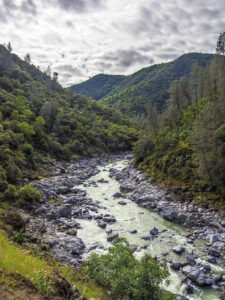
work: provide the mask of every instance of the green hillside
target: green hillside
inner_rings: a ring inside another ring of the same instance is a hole
[[[111,75],[99,74],[84,82],[70,87],[72,91],[72,92],[80,94],[88,97],[95,100],[99,100],[109,95],[113,89],[114,90],[120,83],[120,82],[124,80],[126,76],[118,75]]]
[[[0,45],[0,200],[15,200],[15,186],[22,185],[24,178],[32,179],[38,177],[40,167],[49,167],[49,158],[54,158],[67,160],[76,159],[82,156],[93,156],[102,153],[129,150],[137,139],[138,131],[132,121],[120,114],[119,112],[79,95],[75,95],[69,90],[64,89],[53,79],[45,73],[43,73],[33,65],[21,60],[18,56],[10,53],[5,47]]]
[[[171,188],[174,187],[176,192],[184,198],[184,192],[185,190],[187,199],[193,199],[206,205],[212,205],[221,208],[225,208],[225,93],[225,75],[224,71],[225,65],[225,58],[221,55],[216,55],[209,66],[205,67],[195,66],[189,79],[188,77],[173,81],[169,90],[170,96],[167,102],[167,108],[163,115],[159,115],[153,107],[148,106],[148,112],[146,120],[146,128],[144,136],[139,140],[135,147],[134,156],[137,165],[150,174],[151,178]]]
[[[183,55],[174,61],[155,65],[145,68],[131,75],[122,77],[118,76],[102,75],[98,75],[83,83],[71,87],[72,91],[78,93],[89,96],[90,98],[98,100],[105,104],[116,108],[130,116],[135,116],[140,113],[145,113],[145,104],[151,100],[156,106],[159,112],[165,110],[165,102],[169,97],[168,90],[172,81],[187,75],[190,74],[193,63],[196,63],[202,66],[208,65],[213,57],[213,54],[190,53]]]

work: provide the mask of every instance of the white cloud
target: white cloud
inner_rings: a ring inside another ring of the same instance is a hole
[[[225,25],[223,13],[225,9],[225,2],[220,0],[169,0],[161,2],[154,0],[135,0],[131,1],[123,0],[34,0],[0,0],[0,9],[1,43],[11,41],[14,52],[23,57],[28,51],[31,55],[32,62],[44,69],[50,64],[53,71],[59,72],[59,80],[65,86],[82,81],[100,72],[115,74],[126,74],[131,73],[154,62],[156,63],[170,60],[190,51],[214,52],[217,38],[219,33],[225,30]]]

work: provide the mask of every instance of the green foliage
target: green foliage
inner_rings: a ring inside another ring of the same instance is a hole
[[[88,277],[97,284],[109,290],[113,298],[118,299],[159,299],[164,299],[164,297],[159,286],[165,278],[167,278],[169,274],[167,269],[166,264],[160,264],[154,260],[150,255],[146,255],[139,261],[135,258],[132,250],[128,246],[128,242],[124,239],[121,238],[114,242],[114,247],[110,248],[108,254],[100,256],[96,254],[92,254],[85,264],[85,269]]]
[[[8,185],[6,179],[6,173],[2,166],[0,164],[0,193],[5,191],[6,190]]]
[[[40,166],[47,167],[50,157],[69,160],[74,158],[78,159],[83,156],[91,157],[104,153],[130,150],[137,139],[140,132],[135,123],[117,111],[78,95],[73,95],[71,91],[62,88],[57,82],[56,77],[53,81],[46,73],[42,73],[39,69],[32,65],[28,59],[22,60],[17,56],[9,52],[5,47],[0,45],[0,184],[0,193],[6,192],[8,184],[21,185],[24,178],[32,179],[36,176]]]
[[[51,296],[54,292],[53,277],[53,270],[46,261],[38,257],[34,257],[26,251],[22,250],[18,245],[13,244],[7,239],[6,234],[0,231],[0,254],[1,252],[0,261],[0,268],[10,273],[17,273],[23,276],[31,281],[39,291],[47,296]]]
[[[31,204],[37,202],[41,199],[41,195],[39,191],[35,188],[29,185],[27,185],[19,189],[18,193],[19,201],[20,205],[25,205],[23,204],[29,203]]]
[[[55,292],[54,284],[52,280],[48,278],[48,273],[45,271],[39,270],[41,271],[36,271],[31,279],[31,280],[38,289],[39,291],[45,295],[50,296],[54,294]]]
[[[7,178],[8,182],[14,184],[18,184],[22,176],[21,170],[20,169],[16,164],[14,160],[15,159],[10,158],[9,162],[8,162],[6,170],[7,172]]]
[[[5,201],[13,203],[14,202],[17,200],[17,190],[15,186],[10,184],[9,184],[7,189],[3,195],[3,197]]]
[[[12,236],[12,238],[13,242],[14,242],[21,245],[22,244],[23,244],[25,240],[24,237],[24,229],[20,229],[20,231],[18,232],[14,232]]]
[[[190,76],[185,79],[183,78],[172,83],[170,90],[170,97],[167,103],[167,109],[161,118],[160,129],[157,134],[153,134],[153,129],[149,130],[137,143],[134,149],[134,156],[136,164],[141,168],[147,171],[153,179],[166,182],[171,186],[176,186],[185,187],[191,197],[198,201],[204,201],[220,208],[225,206],[224,198],[225,194],[225,127],[224,123],[225,107],[225,91],[224,86],[225,80],[225,76],[223,71],[225,66],[225,60],[223,56],[216,56],[208,67],[204,69],[200,66],[194,65]],[[148,120],[152,115],[148,113],[146,122],[153,126]]]
[[[166,101],[169,96],[168,90],[173,80],[178,80],[185,76],[190,74],[191,70],[192,64],[196,62],[202,66],[208,65],[213,57],[211,54],[193,53],[182,55],[182,56],[172,62],[154,65],[143,69],[129,76],[116,76],[100,74],[80,84],[72,86],[71,89],[74,93],[78,93],[89,97],[96,100],[99,100],[103,103],[120,110],[121,112],[133,117],[136,118],[138,114],[146,114],[146,104],[150,102],[156,106],[157,110],[161,112],[165,110],[166,106]],[[185,87],[185,81],[182,81],[183,87]]]

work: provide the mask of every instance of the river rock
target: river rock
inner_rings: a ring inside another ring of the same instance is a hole
[[[188,295],[189,294],[193,294],[194,292],[194,287],[192,285],[188,284],[185,289]]]
[[[199,286],[208,286],[212,284],[212,280],[205,275],[201,270],[195,267],[187,266],[185,266],[182,271],[187,277]]]
[[[106,227],[106,223],[101,223],[103,222],[99,223],[98,222],[98,226],[103,229],[107,228]]]
[[[152,236],[142,236],[141,239],[146,240],[152,241],[151,240],[154,238]]]
[[[126,205],[128,204],[124,201],[119,201],[118,204],[122,205]]]
[[[116,198],[120,198],[121,197],[121,193],[118,192],[114,194],[113,197]]]
[[[110,233],[107,237],[107,241],[112,241],[118,237],[118,233],[114,232]]]
[[[64,217],[69,218],[71,216],[72,208],[71,210],[71,205],[67,204],[64,204],[64,205],[60,207],[58,212],[60,216],[60,217]]]
[[[172,251],[179,255],[181,255],[185,250],[186,249],[182,246],[179,246],[175,247],[171,250],[174,250]]]
[[[171,265],[171,269],[176,270],[176,271],[180,269],[181,267],[181,263],[177,262],[173,262],[175,263],[171,263],[170,267]]]
[[[219,239],[218,235],[211,235],[210,238],[210,243],[212,244],[219,241]]]
[[[220,252],[214,249],[209,249],[208,252],[209,255],[219,258],[221,256]]]
[[[66,232],[68,235],[75,236],[77,235],[77,230],[73,228],[71,228],[66,231]]]
[[[65,194],[69,192],[69,190],[67,186],[61,186],[57,188],[57,193],[60,194]]]
[[[153,235],[158,235],[158,229],[155,227],[149,232]]]
[[[125,183],[121,184],[120,188],[121,192],[128,193],[133,191],[137,188],[135,186],[130,184],[131,183]]]

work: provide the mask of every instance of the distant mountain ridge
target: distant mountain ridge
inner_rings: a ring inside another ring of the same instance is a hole
[[[95,100],[98,100],[107,105],[118,109],[122,112],[131,116],[135,116],[139,113],[144,113],[146,103],[151,100],[156,106],[159,111],[163,111],[165,107],[165,101],[169,98],[168,90],[172,81],[190,74],[194,62],[204,67],[209,64],[214,56],[213,54],[195,53],[189,53],[181,56],[175,60],[167,63],[163,63],[144,68],[139,71],[127,76],[117,75],[111,75],[99,74],[84,82],[70,87],[72,92],[84,95]]]

